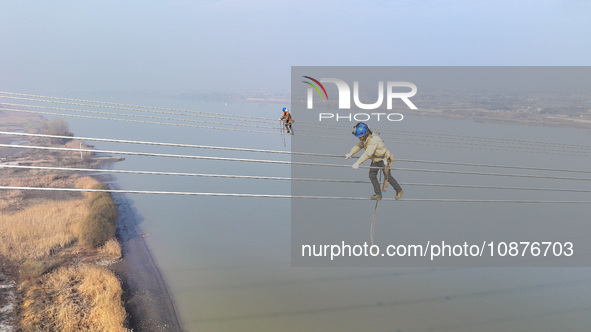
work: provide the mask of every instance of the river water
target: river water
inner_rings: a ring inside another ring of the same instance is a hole
[[[212,197],[128,194],[150,248],[172,294],[184,327],[188,331],[355,331],[588,331],[591,324],[591,268],[543,268],[351,267],[312,268],[291,266],[291,208],[289,199],[230,197]],[[289,136],[285,148],[279,135],[91,119],[68,118],[73,132],[80,136],[282,150],[289,150]],[[453,146],[410,140],[405,137],[384,139],[397,158],[470,162],[581,169],[588,169],[589,156],[558,155],[554,152],[511,152],[495,143],[495,148],[483,146],[467,148],[468,139]],[[402,128],[408,131],[588,145],[591,134],[583,130],[534,127],[410,116],[406,116]],[[290,182],[282,181],[139,175],[115,175],[121,189],[142,190],[278,194],[290,194]],[[126,160],[114,165],[113,169],[274,176],[290,176],[289,165],[131,156],[126,156]],[[80,94],[68,97],[233,114],[240,120],[241,115],[280,118],[283,104],[206,102],[171,96]],[[92,142],[97,149],[265,159],[290,160],[280,155]],[[515,216],[532,224],[543,214],[554,214],[558,229],[562,220],[587,218],[591,210],[588,205],[533,206],[519,210],[513,205],[501,205],[499,209],[514,209]],[[409,188],[405,193],[409,197],[431,197],[496,199],[488,190]],[[468,219],[481,214],[482,205],[434,203],[419,207],[424,215],[433,215],[445,225],[446,215],[460,212]],[[585,181],[560,181],[539,183],[532,180],[491,180],[485,177],[478,185],[549,186],[584,189],[589,187]],[[458,175],[420,175],[400,172],[395,175],[400,182],[467,183]],[[534,199],[591,200],[590,193],[537,193]],[[356,142],[350,137],[337,142],[334,153],[345,153]],[[371,192],[368,184],[349,184],[344,190]],[[528,193],[504,193],[503,199],[529,199]],[[352,179],[366,180],[366,171],[349,174]],[[232,128],[245,129],[238,120]],[[400,223],[398,230],[412,228]],[[416,167],[402,162],[399,167]],[[411,214],[407,205],[403,214]]]

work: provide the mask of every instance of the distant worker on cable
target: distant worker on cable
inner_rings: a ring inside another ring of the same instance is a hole
[[[287,108],[283,108],[283,115],[280,119],[280,121],[282,121],[287,133],[293,135],[294,135],[292,128],[293,119],[288,109]]]
[[[388,183],[390,183],[396,192],[395,199],[399,200],[404,192],[398,183],[393,177],[384,163],[384,160],[390,164],[394,161],[394,157],[387,149],[380,137],[372,133],[367,124],[361,122],[354,126],[354,131],[351,133],[361,141],[351,149],[350,153],[346,154],[345,158],[348,159],[363,148],[365,148],[365,152],[352,166],[353,169],[358,169],[360,165],[368,159],[372,160],[369,172],[369,177],[374,188],[375,195],[371,196],[371,199],[378,200],[382,199],[382,190],[377,178],[378,171],[381,169],[384,173]]]

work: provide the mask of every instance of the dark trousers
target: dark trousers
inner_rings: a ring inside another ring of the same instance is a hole
[[[385,175],[385,167],[384,162],[381,160],[377,162],[372,162],[370,166],[372,167],[369,171],[369,177],[371,181],[374,188],[374,192],[377,194],[381,193],[381,184],[378,182],[377,175],[380,168]],[[395,189],[396,193],[400,192],[402,189],[398,183],[393,177],[390,170],[388,172],[388,183]]]

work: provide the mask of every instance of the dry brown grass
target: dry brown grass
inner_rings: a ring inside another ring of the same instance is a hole
[[[14,207],[15,208],[21,205],[22,200],[24,195],[23,195],[22,191],[12,190],[5,190],[0,192],[0,211],[6,211]]]
[[[101,184],[100,182],[95,179],[91,177],[83,177],[76,179],[76,180],[75,184],[77,188],[89,189],[93,188],[93,187]],[[89,193],[85,193],[85,195],[89,196],[91,194]]]
[[[120,244],[119,243],[116,239],[112,238],[113,239],[108,240],[103,246],[99,248],[99,252],[104,255],[109,259],[119,259],[122,257]]]
[[[20,290],[22,295],[21,318],[21,327],[23,331],[128,331],[124,328],[125,318],[125,311],[122,304],[120,282],[109,270],[92,263],[118,259],[122,256],[120,246],[113,237],[103,239],[105,232],[98,233],[102,247],[95,249],[91,246],[82,246],[81,240],[84,236],[92,237],[92,233],[83,233],[84,223],[96,216],[103,219],[110,218],[108,234],[114,229],[114,220],[117,216],[117,207],[106,193],[87,193],[70,197],[66,200],[51,201],[30,206],[23,209],[11,212],[0,211],[0,254],[19,265],[21,283]],[[48,175],[37,179],[30,177],[8,180],[22,185],[51,186],[71,186],[75,182],[77,188],[96,188],[101,186],[101,182],[89,177],[77,178]],[[17,199],[21,193],[15,193],[13,199]]]
[[[43,202],[47,202],[56,200],[61,201],[71,199],[81,199],[85,196],[79,193],[59,192],[25,191],[21,190],[2,190],[0,193],[0,213],[5,214],[9,214],[23,209],[29,206]],[[13,177],[0,177],[0,186],[27,187],[70,187],[74,185],[76,177],[53,174],[37,175],[26,175],[16,176],[19,174],[13,172]]]
[[[14,213],[0,213],[0,254],[14,261],[40,260],[71,246],[78,242],[88,247],[100,247],[115,236],[115,223],[117,216],[117,207],[108,193],[88,193],[79,196],[80,198],[34,205]],[[21,185],[27,186],[32,184],[40,186],[62,185],[73,181],[58,176],[50,175],[36,180],[29,178],[23,178],[16,181]],[[76,180],[76,188],[103,188],[101,183],[91,177],[83,177]],[[15,191],[9,192],[13,200],[22,199],[22,193]],[[110,252],[116,251],[110,243]],[[8,199],[6,204],[11,204]]]
[[[129,331],[124,328],[126,316],[122,301],[122,292],[119,280],[107,268],[100,266],[121,258],[121,249],[114,236],[117,208],[109,194],[32,191],[28,190],[0,190],[0,256],[7,258],[18,268],[19,290],[21,301],[19,331]],[[33,187],[58,187],[99,188],[101,183],[89,177],[81,178],[77,175],[57,175],[45,170],[4,169],[0,175],[0,186]],[[0,151],[0,156],[6,157],[12,163],[21,165],[87,167],[100,164],[103,159],[93,159],[93,154],[76,152],[53,152],[32,150]],[[0,128],[22,128],[31,133],[47,133],[51,126],[39,116],[0,111]],[[72,148],[88,148],[83,142],[65,139],[60,141],[44,138],[33,138],[27,143],[33,145],[65,146]],[[88,221],[100,220],[101,224],[94,228],[96,235],[83,225]],[[92,246],[81,244],[92,241]]]
[[[35,260],[44,259],[50,255],[70,246],[77,240],[76,231],[77,225],[88,213],[84,200],[73,200],[75,201],[55,202],[33,206],[13,214],[0,214],[0,254],[14,261]]]
[[[24,294],[21,325],[24,331],[61,331],[65,332],[90,331],[104,332],[130,331],[123,327],[126,317],[122,304],[122,292],[119,281],[113,273],[106,268],[94,265],[83,265],[75,267],[65,267],[44,276],[35,284],[28,287]]]

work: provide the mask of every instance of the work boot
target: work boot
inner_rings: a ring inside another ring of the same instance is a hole
[[[398,200],[400,199],[403,193],[403,192],[402,188],[400,191],[396,193],[395,199]]]
[[[381,200],[382,198],[382,194],[380,193],[376,194],[375,194],[369,198],[373,199],[371,200]]]

